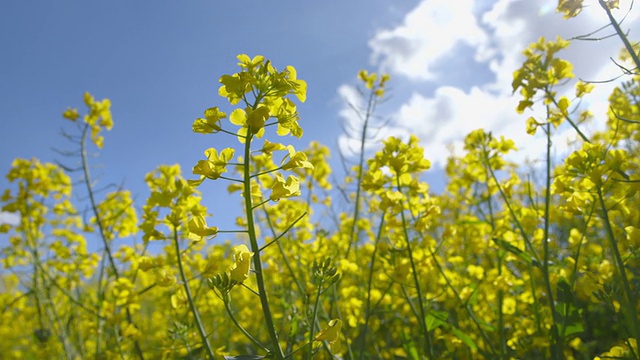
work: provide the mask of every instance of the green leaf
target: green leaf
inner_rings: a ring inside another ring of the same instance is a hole
[[[447,325],[447,320],[449,313],[445,311],[439,311],[431,310],[426,316],[426,321],[427,331],[431,331],[438,327],[442,325]]]
[[[454,327],[452,327],[452,333],[457,337],[472,350],[477,350],[477,346],[471,337],[470,337],[460,330]]]
[[[478,283],[476,283],[474,282],[469,285],[471,288],[473,290],[471,295],[467,301],[468,306],[472,306],[478,303],[478,295],[479,294],[478,289]]]
[[[289,336],[294,339],[298,331],[298,317],[296,316],[294,316],[291,323],[291,327],[289,332]]]
[[[528,253],[509,243],[501,239],[495,238],[491,238],[495,243],[503,249],[514,254],[529,264],[533,264],[537,266],[537,263],[533,261],[533,257]]]
[[[582,311],[576,305],[576,298],[569,284],[566,279],[562,278],[557,282],[557,300],[556,311],[561,318],[559,322],[560,333],[563,336],[567,337],[581,333],[584,331],[582,320]]]
[[[403,330],[401,334],[403,339],[403,345],[407,353],[411,359],[418,359],[419,357],[418,351],[415,345],[415,343],[413,339]]]

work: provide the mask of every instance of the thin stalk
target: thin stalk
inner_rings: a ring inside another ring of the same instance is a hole
[[[88,157],[86,150],[86,138],[89,127],[87,123],[83,130],[81,140],[81,152],[82,166],[85,184],[86,184],[88,195],[94,215],[96,218],[96,223],[98,227],[100,236],[104,246],[112,272],[113,272],[117,280],[119,277],[119,272],[116,266],[110,246],[106,238],[102,219],[97,206],[97,202],[94,196],[94,192],[91,183],[91,177],[89,171]]]
[[[245,142],[244,152],[245,166],[243,167],[244,195],[245,210],[247,218],[247,232],[249,237],[251,248],[254,253],[253,259],[257,285],[267,329],[271,342],[272,351],[277,359],[284,359],[284,354],[280,345],[269,303],[262,268],[262,263],[260,253],[260,247],[257,240],[253,214],[253,207],[251,193],[251,174],[250,170],[251,152],[251,141],[253,136],[249,128]]]
[[[572,120],[567,111],[568,110],[564,110],[563,109],[562,114],[565,119],[574,129],[583,141],[588,142],[586,143],[591,143],[591,142],[587,136],[581,131],[576,123]],[[553,97],[553,93],[550,89],[545,89],[545,92],[547,96],[553,103],[557,108],[561,108],[560,107],[555,97]],[[547,108],[547,117],[549,117],[549,112]],[[549,125],[548,121],[547,123],[547,127]]]
[[[349,253],[353,244],[357,242],[356,235],[356,231],[357,221],[359,217],[360,209],[360,200],[362,191],[361,186],[363,174],[366,138],[370,118],[375,108],[376,103],[375,98],[375,93],[372,89],[370,93],[366,112],[364,118],[364,122],[361,135],[360,144],[360,150],[358,166],[358,170],[356,188],[356,195],[353,219],[350,230],[350,237],[348,247],[345,256],[348,260]]]
[[[411,310],[415,317],[419,320],[420,315],[406,289],[406,285],[402,284],[401,285],[401,289],[406,300]]]
[[[310,322],[311,326],[310,325],[309,344],[313,344],[315,332],[315,328],[316,326],[315,321],[317,318],[317,313],[319,305],[320,296],[322,292],[322,287],[324,283],[325,277],[321,278],[318,286],[315,300],[313,309],[312,318]],[[306,354],[306,359],[311,360],[313,353],[313,345]]]
[[[45,314],[48,318],[48,321],[51,325],[50,332],[58,332],[57,336],[62,343],[63,347],[63,352],[67,359],[72,359],[71,351],[67,333],[64,326],[63,326],[59,315],[55,308],[54,303],[51,297],[49,285],[48,287],[42,289],[42,295],[45,299],[39,300],[45,303],[40,305],[42,306]],[[34,249],[34,264],[36,268],[42,268],[39,256],[36,249]],[[44,277],[41,272],[34,273],[40,278],[44,286]],[[42,315],[39,309],[39,315],[42,316]],[[45,328],[41,326],[41,330]],[[40,320],[41,325],[43,320]],[[58,331],[55,331],[57,327]],[[37,295],[38,291],[35,292]]]
[[[173,239],[179,271],[181,278],[191,311],[193,313],[197,328],[200,336],[209,356],[211,360],[216,359],[212,349],[205,331],[204,327],[200,318],[199,313],[195,305],[184,269],[181,254],[178,237],[177,228],[175,225],[173,228]]]
[[[403,227],[404,235],[407,245],[407,251],[412,270],[413,280],[416,288],[420,313],[419,323],[425,339],[425,351],[429,356],[429,358],[434,358],[434,355],[429,334],[425,323],[426,315],[425,306],[418,276],[415,264],[413,257],[413,253],[410,239],[408,231],[408,226],[404,212],[402,209],[400,212]],[[400,181],[400,175],[396,173],[396,186],[399,192],[402,192]]]
[[[49,282],[59,290],[76,306],[88,312],[88,313],[104,320],[105,318],[98,313],[99,309],[92,309],[85,305],[81,302],[73,297],[73,295],[63,288],[48,274],[40,263],[38,263],[37,266],[42,273],[43,277],[46,277]]]
[[[503,288],[498,291],[498,304],[497,308],[498,312],[498,327],[500,351],[499,358],[502,360],[507,356],[507,349],[506,328],[504,325],[504,314],[503,310],[504,296]],[[487,196],[486,200],[489,214],[489,223],[493,233],[495,230],[495,219],[494,212],[491,200],[491,190],[489,184],[489,180],[486,183]],[[497,252],[498,276],[502,275],[502,257],[499,250]],[[489,178],[486,167],[489,166],[488,161],[485,165],[485,176]],[[442,270],[441,271],[448,283],[448,279]],[[493,346],[489,344],[493,350]],[[497,183],[496,179],[493,180]],[[436,258],[433,259],[437,262]],[[456,291],[453,292],[457,295]]]
[[[500,354],[499,359],[505,359],[507,352],[507,346],[506,331],[504,323],[504,313],[503,309],[504,301],[504,290],[500,289],[498,292],[498,323],[500,342]],[[498,262],[498,269],[499,276],[501,276],[502,270],[502,257],[499,257]]]
[[[256,339],[241,326],[233,314],[233,313],[230,307],[229,295],[225,293],[223,301],[225,305],[225,308],[228,314],[232,321],[236,326],[248,339],[261,348],[269,353],[269,349],[261,343]]]
[[[273,227],[271,223],[269,225],[272,232],[275,237],[274,239],[260,248],[260,251],[262,251],[269,246],[276,242],[283,236],[291,230],[295,224],[300,221],[303,217],[307,215],[306,211],[301,215],[289,225],[288,226],[280,235],[276,236]],[[269,216],[265,209],[265,213],[268,219]]]
[[[528,267],[530,279],[531,293],[533,298],[533,302],[534,312],[536,319],[536,324],[537,334],[542,330],[541,323],[541,319],[539,305],[536,293],[536,282],[535,284],[533,265],[529,262]]]
[[[286,356],[285,359],[288,359],[293,357],[293,355],[306,348],[312,345],[311,343],[306,343]]]
[[[306,291],[299,281],[292,268],[288,258],[281,243],[282,242],[277,241],[280,237],[286,233],[286,231],[281,235],[276,237],[275,230],[269,214],[267,210],[263,208],[266,218],[267,224],[271,231],[273,236],[275,237],[274,241],[277,243],[279,251],[283,258],[284,263],[287,269],[294,281],[301,295],[305,295]],[[298,220],[302,218],[303,214]],[[293,223],[297,222],[297,220]]]
[[[308,299],[305,288],[303,287],[295,273],[292,268],[288,257],[285,252],[282,243],[278,240],[288,232],[302,217],[306,216],[307,212],[304,213],[285,229],[285,231],[279,235],[276,235],[273,223],[267,209],[263,207],[264,214],[266,219],[267,225],[271,231],[274,240],[273,240],[262,247],[260,251],[275,242],[282,257],[287,270],[292,278],[298,289],[299,293],[303,298],[305,303],[309,300]],[[290,352],[293,345],[288,339],[287,352]],[[291,356],[302,348],[300,348],[291,353],[287,354],[287,358],[291,357]],[[289,343],[291,346],[290,348]]]
[[[86,144],[87,135],[90,127],[89,124],[85,124],[81,137],[81,157],[84,179],[93,214],[94,214],[99,231],[100,238],[101,238],[106,252],[111,269],[116,279],[119,279],[119,273],[114,260],[109,243],[105,235],[105,231],[101,217],[99,212],[91,183],[91,177],[89,171],[89,167]],[[144,355],[139,342],[136,338],[134,341],[134,346],[137,354],[140,359],[144,359]],[[131,313],[127,306],[126,311],[127,322],[130,324],[134,324]],[[101,298],[100,293],[98,298]]]
[[[71,358],[69,351],[68,337],[63,326],[61,324],[60,319],[53,305],[49,291],[49,286],[45,286],[44,276],[40,273],[45,270],[39,271],[42,267],[38,249],[37,235],[35,235],[34,225],[31,217],[22,215],[22,219],[29,219],[24,225],[24,229],[27,245],[33,258],[33,294],[36,305],[38,316],[38,322],[40,327],[40,331],[50,330],[53,334],[56,330],[56,322],[60,333],[58,337],[62,343],[65,354],[67,358]],[[31,213],[31,207],[29,203],[29,198],[25,199],[26,210],[25,213],[27,214]],[[48,317],[48,323],[50,323],[51,329],[45,327],[45,323],[43,319],[45,315]],[[29,194],[29,185],[26,184],[25,194]],[[47,302],[48,308],[52,311],[47,311]]]
[[[369,273],[367,285],[367,296],[365,308],[365,321],[360,348],[360,352],[359,359],[362,360],[363,359],[365,347],[369,321],[371,316],[371,290],[373,282],[373,273],[375,261],[377,250],[377,246],[382,236],[384,220],[384,218],[386,211],[381,214],[380,223],[378,227],[378,232],[374,244],[374,248],[369,268]]]
[[[278,167],[273,169],[267,170],[251,175],[251,178],[255,178],[259,177],[263,175],[269,174],[282,169],[282,167]],[[242,180],[239,181],[242,182]]]
[[[521,223],[516,215],[514,210],[507,198],[502,187],[498,181],[497,177],[488,162],[488,156],[485,151],[483,162],[485,160],[487,168],[490,172],[491,176],[494,180],[503,200],[504,200],[508,210],[518,229],[533,257],[536,263],[540,264],[541,261]]]
[[[541,261],[527,234],[518,218],[500,184],[495,173],[489,163],[487,151],[485,149],[483,161],[486,163],[486,167],[490,172],[492,177],[496,183],[496,185],[508,209],[510,214],[516,225],[527,246],[530,250],[533,257],[537,264],[541,264]],[[545,285],[548,295],[549,302],[552,314],[553,323],[554,325],[552,329],[556,329],[551,331],[557,331],[556,324],[558,324],[555,310],[553,302],[553,296],[551,290],[551,283],[547,272],[545,272],[545,267],[541,265],[544,276]],[[557,333],[555,333],[555,339],[557,339]],[[542,240],[546,243],[546,238]],[[547,192],[550,190],[548,185]],[[547,146],[549,147],[550,143],[548,142]],[[549,161],[547,166],[550,166]],[[547,199],[547,204],[548,202],[550,199]],[[548,207],[548,204],[544,205]],[[549,156],[549,151],[547,155]]]
[[[560,359],[564,358],[563,347],[563,340],[558,331],[558,315],[555,308],[555,303],[549,275],[549,232],[550,222],[549,218],[551,198],[551,152],[552,148],[551,135],[551,124],[547,121],[546,128],[547,145],[546,150],[546,182],[544,210],[544,225],[543,248],[543,262],[542,267],[550,310],[552,315],[553,325],[551,329],[552,333],[552,338],[555,340],[555,344],[552,344],[552,359]]]
[[[342,300],[338,297],[337,290],[336,292],[339,282],[335,283],[331,286],[331,300],[332,298],[331,304],[337,304]],[[347,349],[347,354],[346,359],[354,359],[355,357],[353,353],[352,347],[350,341],[345,341]],[[335,306],[336,317],[342,319],[343,317],[339,308],[341,307]],[[324,349],[330,350],[327,345]],[[329,312],[332,313],[332,308],[330,308]]]
[[[637,299],[633,293],[628,279],[626,273],[624,263],[617,245],[617,241],[611,224],[601,188],[602,187],[596,186],[603,219],[607,235],[619,275],[622,281],[626,299],[626,304],[624,304],[626,315],[626,320],[631,331],[630,331],[633,338],[637,339],[640,334],[640,329],[638,320],[637,305]]]
[[[607,6],[605,1],[599,0],[599,5],[603,8],[607,15],[611,24],[622,41],[626,49],[635,63],[636,69],[640,69],[640,59],[633,49],[633,47],[615,19],[612,14],[610,10]]]
[[[96,306],[99,312],[102,307],[104,300],[103,279],[105,272],[105,264],[106,258],[102,257],[100,262],[99,273],[97,281],[97,285],[96,294],[97,302]],[[102,354],[102,339],[103,329],[105,322],[100,315],[96,315],[96,337],[95,354]]]
[[[33,270],[32,277],[33,287],[32,285],[34,299],[38,316],[38,322],[41,329],[44,329],[44,325],[42,313],[42,307],[40,297],[38,279],[39,274],[37,265],[39,256],[37,251],[38,245],[32,229],[33,225],[31,220],[32,216],[24,216],[31,213],[31,208],[28,195],[26,195],[24,201],[26,205],[26,210],[21,216],[21,221],[25,235],[27,244],[31,251],[31,255],[33,258]],[[29,186],[27,183],[25,191],[25,194],[29,194]]]
[[[570,284],[572,289],[574,287],[577,280],[578,272],[578,266],[579,258],[581,253],[582,243],[585,237],[585,233],[587,230],[588,225],[595,210],[595,204],[594,202],[587,218],[585,222],[584,227],[581,232],[582,232],[574,258],[575,260],[571,280]]]
[[[51,323],[56,322],[59,329],[59,337],[61,340],[63,345],[64,353],[67,359],[73,359],[74,357],[72,354],[71,344],[69,342],[69,337],[65,327],[62,323],[60,316],[54,305],[53,299],[51,298],[50,289],[48,286],[45,292],[49,305],[48,307],[50,311],[46,313],[52,313],[49,315]]]
[[[429,251],[434,261],[434,263],[445,280],[446,284],[452,291],[458,300],[464,307],[466,311],[480,332],[485,342],[489,347],[494,357],[497,355],[496,351],[488,336],[485,331],[482,327],[478,319],[475,314],[470,307],[467,301],[463,301],[457,290],[453,286],[451,282],[444,272],[444,270],[438,261],[434,251]]]

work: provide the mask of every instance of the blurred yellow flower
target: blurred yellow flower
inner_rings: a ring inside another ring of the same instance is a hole
[[[332,352],[339,352],[340,346],[340,337],[342,325],[342,321],[339,319],[333,319],[328,322],[328,326],[319,333],[315,338],[316,341],[328,341],[330,345]]]
[[[250,268],[250,264],[252,257],[254,253],[250,251],[246,245],[242,244],[233,248],[235,262],[230,267],[228,271],[230,276],[231,280],[241,283],[248,278]]]

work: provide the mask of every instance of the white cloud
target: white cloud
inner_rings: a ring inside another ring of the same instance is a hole
[[[551,40],[559,35],[565,39],[590,33],[609,22],[596,0],[586,0],[587,6],[577,18],[564,21],[555,11],[556,0],[498,0],[488,7],[486,0],[447,1],[443,0],[423,0],[416,8],[407,14],[399,26],[378,31],[369,43],[374,64],[396,76],[392,78],[393,88],[410,89],[411,96],[403,104],[397,104],[391,127],[384,134],[416,134],[421,138],[427,157],[436,164],[442,165],[449,154],[450,144],[459,149],[464,136],[472,130],[483,128],[497,136],[501,135],[513,139],[521,150],[514,160],[539,159],[544,154],[545,140],[542,136],[532,137],[525,133],[525,119],[533,115],[542,118],[544,114],[530,111],[520,115],[515,112],[519,94],[512,96],[511,84],[513,71],[520,67],[523,60],[522,51],[541,36]],[[601,41],[573,41],[569,48],[557,54],[573,63],[575,74],[586,80],[607,80],[621,73],[608,57],[616,57],[622,45],[617,37]],[[490,76],[484,76],[485,81],[468,83],[457,88],[446,82],[448,77],[460,71],[459,64],[441,60],[465,56],[460,50],[459,43],[472,48],[465,61],[470,64],[485,64]],[[607,98],[614,84],[597,85],[593,95],[583,101],[597,117],[591,129],[602,128],[607,105]],[[567,139],[575,136],[573,130],[562,128],[554,142],[557,154],[565,152]],[[623,24],[623,29],[631,29],[632,38],[638,34],[639,17],[637,9]],[[569,97],[573,96],[573,89],[569,85],[564,90]],[[593,36],[600,37],[610,34],[611,28]],[[624,15],[624,9],[615,13],[618,19]],[[341,116],[348,122],[353,121],[342,111]],[[629,5],[621,0],[621,7]],[[347,142],[343,139],[341,145],[345,147]]]
[[[460,42],[475,46],[486,41],[486,35],[478,25],[476,19],[472,13],[473,0],[432,0],[421,2],[416,8],[406,15],[403,23],[399,27],[379,31],[369,43],[372,50],[372,58],[374,62],[380,62],[385,71],[401,74],[407,77],[422,80],[434,79],[436,74],[433,68],[438,60],[447,54]]]
[[[20,217],[18,214],[14,213],[0,211],[0,224],[9,224],[13,226],[14,226],[18,225],[20,221]]]
[[[530,160],[537,160],[530,155],[537,154],[540,149],[544,149],[539,141],[526,133],[523,117],[517,114],[514,110],[518,102],[518,98],[507,96],[496,96],[475,86],[468,92],[452,87],[443,86],[439,88],[432,97],[425,97],[417,93],[412,95],[410,100],[401,106],[397,113],[395,120],[397,126],[417,135],[425,148],[425,155],[437,166],[443,166],[452,149],[458,155],[462,148],[464,137],[471,131],[482,128],[492,132],[496,136],[502,135],[513,140],[521,151],[510,158],[515,161],[522,161],[529,155]]]
[[[565,20],[555,10],[549,11],[550,4],[556,4],[556,1],[542,0],[498,0],[490,11],[480,15],[482,19],[481,24],[488,29],[488,43],[486,47],[478,47],[477,59],[486,59],[497,78],[495,84],[488,84],[499,88],[511,82],[512,71],[519,67],[523,58],[521,54],[523,49],[543,35],[547,39],[555,39],[557,35],[567,39],[591,33],[609,22],[607,16],[597,3],[597,0],[585,0],[585,10],[576,18]],[[573,41],[569,48],[558,55],[573,62],[575,72],[586,79],[597,80],[596,75],[603,67],[612,66],[610,56],[616,56],[622,45],[618,37],[601,41]],[[611,34],[612,30],[610,27],[592,36],[596,38]],[[631,28],[638,27],[637,15],[635,23],[631,21],[632,15],[624,23]],[[620,18],[625,12],[619,9],[616,13]]]

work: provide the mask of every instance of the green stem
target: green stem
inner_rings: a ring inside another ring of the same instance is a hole
[[[241,326],[233,314],[233,313],[230,307],[230,299],[228,294],[225,294],[223,299],[224,305],[225,303],[225,308],[232,321],[241,332],[250,340],[255,344],[260,347],[264,350],[268,352],[270,352],[268,348],[262,344],[249,333]]]
[[[31,208],[28,197],[24,200],[26,207],[26,211],[22,214],[21,219],[27,219],[26,225],[23,223],[27,246],[30,251],[33,258],[33,294],[36,306],[38,317],[38,321],[40,328],[35,330],[46,331],[50,331],[52,334],[56,332],[55,322],[60,333],[58,337],[62,343],[65,354],[67,358],[71,358],[69,351],[68,337],[57,313],[50,295],[49,288],[46,284],[41,273],[43,271],[38,251],[39,245],[37,239],[37,233],[33,218],[27,215],[31,213]],[[46,315],[51,328],[46,327],[43,318]],[[25,194],[29,194],[30,190],[28,182],[25,187]],[[47,303],[49,309],[52,311],[47,311]],[[53,315],[49,314],[53,311]]]
[[[548,263],[546,267],[540,263],[542,262],[521,223],[516,215],[511,203],[504,192],[489,162],[488,150],[484,149],[483,160],[493,179],[509,212],[526,244],[535,260],[538,265],[539,263],[543,272],[546,289],[548,294],[548,298],[553,321],[553,326],[552,328],[554,339],[558,339],[557,332],[557,323],[558,325],[553,299],[553,295],[548,272]],[[547,144],[548,150],[551,145],[549,140]],[[549,199],[547,199],[545,206],[548,207]],[[550,157],[550,150],[547,151],[547,156]],[[547,186],[547,194],[549,191],[551,186]],[[546,243],[547,238],[543,238],[543,243]],[[546,166],[550,167],[550,161],[548,161]],[[546,213],[548,217],[548,208]]]
[[[592,143],[591,142],[588,137],[580,130],[578,126],[571,118],[567,112],[567,110],[563,110],[562,113],[563,116],[575,130],[582,140],[588,143]],[[557,108],[561,108],[560,107],[556,99],[553,95],[553,91],[547,88],[545,91],[547,98],[550,99]],[[547,116],[549,119],[549,111],[547,107]],[[549,124],[547,121],[547,127]]]
[[[177,230],[177,226],[173,226],[173,238],[176,254],[179,271],[181,278],[191,311],[193,313],[198,331],[204,345],[211,360],[216,359],[212,349],[205,331],[204,327],[200,318],[199,313],[195,305],[184,269],[182,261]]]
[[[585,233],[587,232],[587,228],[595,209],[596,204],[592,202],[592,206],[584,225],[583,229],[581,229],[581,234],[574,258],[575,262],[574,263],[571,280],[570,284],[572,289],[573,289],[578,278],[578,265],[582,247],[582,243],[585,238]]]
[[[414,284],[416,288],[420,313],[420,317],[418,320],[424,335],[425,351],[432,360],[434,355],[429,334],[426,325],[426,312],[415,262],[413,258],[413,252],[410,237],[408,231],[408,226],[404,212],[402,209],[400,212],[404,234],[407,245],[407,250],[409,259],[411,266]],[[401,194],[402,190],[400,182],[400,174],[396,174],[396,187]]]
[[[552,358],[556,359],[560,359],[564,358],[563,347],[563,340],[558,331],[558,316],[555,307],[555,303],[549,273],[549,232],[550,222],[549,218],[551,198],[551,152],[552,148],[551,135],[551,124],[547,121],[546,128],[547,145],[546,150],[546,179],[544,217],[543,253],[543,261],[542,268],[544,277],[548,300],[552,316],[553,325],[551,329],[552,333],[552,337],[555,341],[555,344],[552,344]],[[549,117],[549,109],[547,111]]]
[[[471,308],[467,301],[463,301],[459,293],[453,286],[453,285],[444,271],[444,270],[438,261],[434,251],[429,250],[430,253],[434,261],[434,263],[445,280],[446,284],[452,291],[458,300],[464,307],[466,311],[478,329],[484,340],[491,350],[491,352],[494,356],[492,357],[495,358],[497,354],[495,349],[488,336],[484,329],[482,327],[477,317]]]
[[[356,192],[354,212],[349,234],[350,234],[349,242],[345,258],[348,259],[351,248],[357,241],[356,233],[357,221],[359,218],[360,209],[361,187],[363,173],[366,138],[370,118],[375,108],[376,102],[375,93],[372,88],[370,93],[366,112],[364,118],[364,122],[361,135],[360,144],[360,150],[358,166],[358,170],[356,188]]]
[[[81,138],[81,148],[82,168],[84,177],[84,181],[86,186],[93,213],[96,219],[96,223],[98,227],[100,236],[104,246],[104,249],[107,255],[110,267],[116,279],[119,279],[119,272],[115,264],[114,258],[112,254],[111,249],[105,234],[106,233],[101,216],[98,210],[98,206],[91,183],[91,177],[89,171],[88,159],[86,149],[86,138],[90,126],[86,123]]]
[[[500,351],[498,358],[503,359],[507,356],[507,348],[506,329],[504,325],[504,314],[503,310],[504,296],[504,290],[500,289],[498,292],[498,304],[497,308],[498,312],[498,327]],[[492,201],[492,196],[489,181],[486,181],[486,188],[487,194],[486,201],[489,213],[488,215],[492,233],[495,232],[495,219]],[[503,257],[498,248],[497,254],[498,272],[498,276],[502,276],[502,261]],[[488,170],[486,168],[489,165],[487,161],[485,164],[485,177],[489,178]],[[448,279],[442,270],[443,275],[448,283]],[[493,351],[493,346],[489,343]],[[434,257],[434,260],[438,261]]]
[[[69,342],[69,337],[67,333],[66,328],[62,323],[60,316],[58,312],[55,307],[55,303],[51,295],[49,286],[44,292],[49,304],[50,311],[46,313],[52,313],[49,315],[51,323],[56,322],[59,329],[59,337],[61,340],[63,345],[64,353],[67,359],[72,359],[76,357],[72,355],[71,346]]]
[[[369,321],[371,316],[371,292],[373,281],[373,273],[378,244],[382,236],[383,230],[384,219],[386,212],[383,212],[381,216],[380,223],[378,227],[378,231],[374,245],[374,248],[369,268],[369,275],[367,285],[367,296],[365,308],[365,322],[363,332],[361,336],[360,352],[359,359],[361,360],[363,359],[365,347]]]
[[[92,309],[78,300],[74,298],[72,294],[65,289],[52,278],[52,276],[47,273],[44,268],[39,261],[37,264],[38,269],[40,269],[42,275],[47,278],[48,281],[59,290],[75,305],[100,319],[104,320],[105,318],[98,313],[99,309]]]
[[[637,340],[640,333],[640,329],[638,320],[637,305],[637,298],[635,297],[626,274],[624,263],[617,245],[617,241],[611,224],[601,188],[602,187],[598,186],[596,188],[602,213],[602,217],[613,254],[618,272],[623,284],[623,288],[626,296],[626,300],[624,306],[626,314],[626,320],[630,329],[631,336]]]
[[[533,299],[533,304],[534,312],[536,319],[536,323],[537,335],[541,331],[542,327],[541,326],[541,318],[539,305],[536,293],[536,287],[537,289],[536,283],[534,278],[534,274],[533,265],[529,262],[528,267],[530,280],[531,292]]]
[[[518,229],[533,257],[537,264],[540,264],[541,261],[535,249],[522,225],[517,216],[502,187],[499,182],[495,173],[489,163],[489,158],[487,153],[485,150],[483,161],[485,162],[486,166],[495,182],[498,189],[501,195],[501,197],[504,201],[510,214]]]
[[[279,168],[270,169],[272,170],[267,170],[251,175],[251,178],[255,178],[259,177],[263,175],[269,174],[282,169],[282,167],[277,167]]]
[[[110,245],[106,237],[106,233],[101,216],[98,210],[98,205],[94,195],[93,187],[91,183],[91,177],[89,171],[89,166],[87,154],[86,142],[88,131],[90,127],[89,124],[85,124],[81,138],[81,152],[82,168],[84,176],[84,180],[91,206],[99,231],[99,235],[103,243],[105,252],[106,252],[111,269],[116,279],[120,277],[111,249]],[[138,340],[134,340],[134,346],[137,354],[140,359],[144,360],[144,355]],[[130,310],[126,307],[126,317],[129,324],[134,324]],[[99,294],[98,298],[102,298],[104,296]]]
[[[293,357],[293,355],[306,348],[312,346],[312,343],[306,343],[286,356],[284,359],[288,359]]]
[[[253,214],[253,207],[251,195],[251,171],[250,167],[251,157],[251,141],[253,136],[249,128],[245,142],[244,152],[245,166],[243,167],[244,195],[244,200],[247,219],[247,227],[251,248],[254,253],[253,259],[257,285],[267,329],[271,342],[272,351],[277,359],[284,359],[284,354],[280,345],[269,303],[262,269],[262,263],[260,253],[260,247],[257,240]]]
[[[313,344],[315,332],[317,314],[322,287],[324,283],[324,278],[322,278],[318,286],[316,293],[316,298],[314,304],[313,312],[311,321],[308,323],[312,324],[310,325],[309,344]],[[313,347],[312,345],[307,354],[306,359],[311,360],[313,353]]]
[[[264,246],[261,250],[276,241],[279,251],[283,258],[284,263],[286,267],[298,289],[301,295],[306,296],[306,291],[299,281],[292,268],[288,258],[284,250],[282,243],[278,241],[280,237],[284,235],[294,224],[304,216],[306,215],[306,212],[302,215],[289,227],[284,231],[281,235],[277,236],[272,222],[269,214],[265,207],[263,208],[268,227],[269,227],[274,237],[274,240]]]
[[[611,24],[622,41],[626,49],[629,53],[635,64],[636,69],[640,69],[640,59],[634,51],[633,47],[615,19],[612,14],[610,10],[607,6],[605,1],[599,0],[599,4],[605,11],[608,17]]]
[[[504,324],[504,314],[503,310],[504,298],[504,290],[500,289],[498,292],[498,326],[500,341],[500,352],[499,359],[505,359],[507,355],[507,349],[506,351],[507,346],[506,331]],[[499,276],[501,276],[502,261],[498,261]]]

